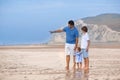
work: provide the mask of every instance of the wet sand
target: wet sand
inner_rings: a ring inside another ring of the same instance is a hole
[[[66,72],[64,68],[65,66],[65,56],[64,49],[63,47],[55,46],[48,46],[50,47],[42,46],[30,46],[32,47],[23,46],[19,47],[15,46],[13,47],[0,47],[0,80],[120,80],[120,48],[113,48],[115,49],[109,48],[90,48],[89,54],[90,58],[90,67],[89,71],[75,71],[75,73],[72,69],[72,62],[71,60],[70,72]]]

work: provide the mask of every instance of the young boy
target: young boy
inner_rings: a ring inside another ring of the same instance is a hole
[[[81,69],[80,70],[82,69],[82,54],[81,49],[82,48],[78,47],[76,48],[75,57],[76,58],[75,61],[77,65],[77,70]]]
[[[84,67],[85,70],[89,69],[89,62],[88,53],[90,42],[89,36],[87,32],[88,32],[88,30],[86,26],[84,26],[81,28],[82,32],[81,43],[81,50],[83,55],[84,61],[85,66]]]

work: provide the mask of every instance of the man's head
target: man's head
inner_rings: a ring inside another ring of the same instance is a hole
[[[83,33],[84,33],[88,32],[88,28],[85,26],[84,25],[81,29]]]
[[[74,22],[75,21],[71,20],[69,22],[68,20],[68,25],[70,28],[74,27]]]

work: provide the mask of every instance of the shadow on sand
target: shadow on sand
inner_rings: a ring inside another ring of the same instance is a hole
[[[88,73],[89,75],[89,70],[84,70],[86,71],[82,70],[76,70],[72,72],[68,71],[67,71],[65,76],[65,80],[88,80],[89,76]]]

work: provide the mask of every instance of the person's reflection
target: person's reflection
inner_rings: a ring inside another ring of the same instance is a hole
[[[81,80],[88,80],[89,76],[89,70],[84,70],[84,71],[83,79]]]
[[[86,71],[82,70],[75,70],[77,71],[69,72],[71,71],[66,72],[65,80],[88,80],[88,79],[89,75],[88,77],[89,70],[84,70]]]

